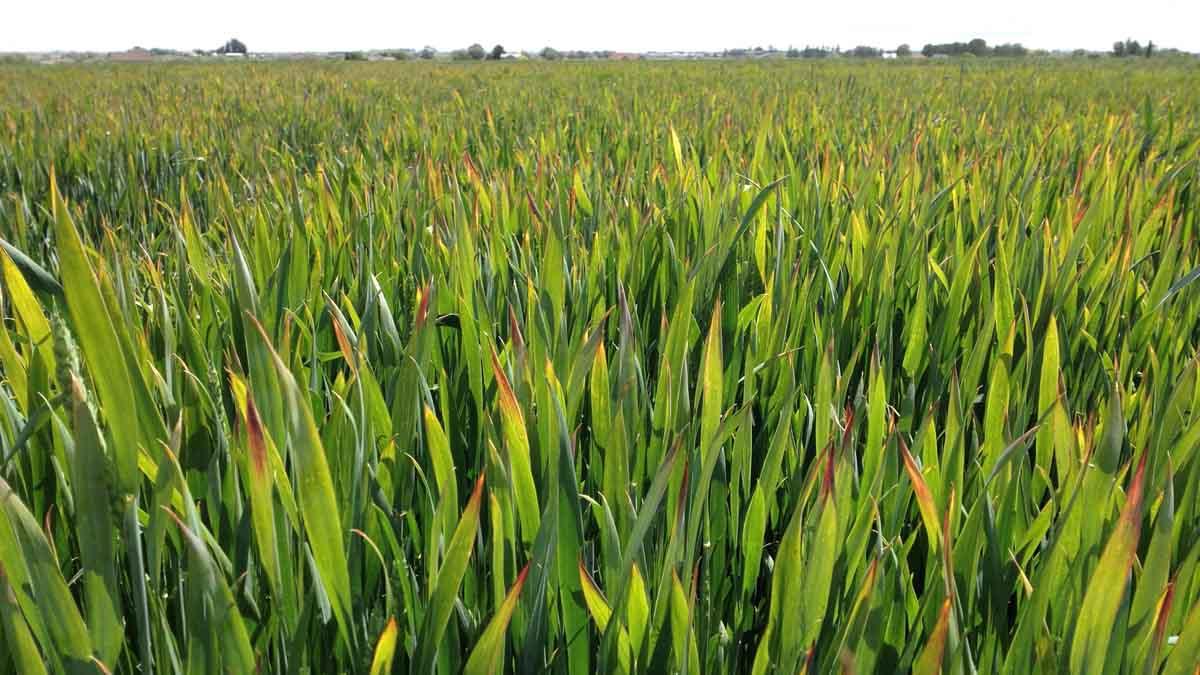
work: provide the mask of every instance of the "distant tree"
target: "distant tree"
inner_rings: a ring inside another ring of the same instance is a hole
[[[1019,43],[1006,43],[996,46],[991,52],[997,56],[1018,57],[1025,56],[1029,51]]]
[[[470,58],[476,60],[483,60],[487,54],[486,50],[480,44],[476,43],[467,48],[467,53]]]
[[[1149,41],[1147,45],[1144,52],[1144,56],[1148,58],[1151,57],[1154,49],[1154,45],[1153,41]]]
[[[922,50],[923,56],[928,57],[933,57],[936,53],[934,45],[930,44],[925,44]]]
[[[786,53],[786,58],[801,58],[801,51],[794,47],[789,47]]]
[[[240,54],[244,55],[248,53],[246,45],[238,39],[234,38],[228,41],[217,50],[218,53],[223,54]]]
[[[497,44],[492,48],[490,55],[490,60],[498,60],[502,59],[505,53],[505,48],[501,45]]]
[[[1125,56],[1125,42],[1121,41],[1114,42],[1112,52],[1114,56],[1119,58]]]
[[[986,41],[980,38],[974,38],[967,45],[967,51],[977,56],[984,56],[988,54],[988,49]]]
[[[435,58],[437,53],[436,49],[430,46],[425,46],[418,54],[419,58],[426,60],[431,60]]]
[[[551,47],[547,46],[540,53],[541,58],[545,60],[559,60],[562,56],[560,52]]]
[[[1125,47],[1125,55],[1127,56],[1134,57],[1142,55],[1142,49],[1138,40],[1126,40]]]
[[[367,59],[366,55],[362,52],[358,51],[353,51],[344,53],[344,60],[349,61],[366,61]]]
[[[899,45],[896,49],[896,53],[897,57],[904,58],[912,56],[912,51],[910,45],[906,43]]]
[[[858,58],[877,58],[882,56],[882,50],[873,47],[860,45],[855,47],[849,52],[850,56]]]

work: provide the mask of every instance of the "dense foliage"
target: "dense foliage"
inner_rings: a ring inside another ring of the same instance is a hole
[[[0,672],[640,672],[1192,672],[1200,657],[1200,282],[1200,70],[1188,62],[853,63],[528,64],[318,63],[35,68],[17,65],[0,72],[0,308]]]

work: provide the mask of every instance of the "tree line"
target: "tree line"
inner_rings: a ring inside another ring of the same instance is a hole
[[[957,42],[937,44],[925,44],[921,52],[925,57],[931,57],[939,55],[958,56],[969,54],[977,57],[998,56],[1025,56],[1029,50],[1019,43],[1009,43],[998,45],[994,47],[989,46],[986,41],[980,38],[976,38],[966,42]]]
[[[720,52],[702,53],[705,57],[750,58],[783,54],[787,58],[807,59],[832,57],[881,58],[891,53],[900,58],[912,57],[914,53],[911,46],[905,42],[892,50],[862,44],[846,50],[839,47],[789,47],[784,53],[773,48],[727,49]],[[964,42],[932,43],[925,44],[920,51],[921,55],[928,58],[943,56],[1008,57],[1024,57],[1031,51],[1020,43],[1007,43],[991,46],[981,37]],[[1153,55],[1172,55],[1182,53],[1175,49],[1159,49],[1152,40],[1143,47],[1138,40],[1126,39],[1113,42],[1111,55],[1115,57],[1149,57]],[[479,43],[475,43],[464,49],[451,50],[449,59],[463,61],[502,60],[509,53],[498,43],[489,50]],[[611,51],[561,51],[548,46],[535,54],[525,54],[547,60],[573,59],[608,59],[616,54]],[[427,46],[420,50],[392,50],[380,52],[382,56],[399,60],[420,59],[431,60],[439,57],[439,52],[435,47]],[[214,51],[218,54],[248,54],[246,44],[234,37]],[[344,53],[345,60],[366,60],[365,53],[356,51]],[[1073,54],[1095,56],[1100,54],[1076,49]]]

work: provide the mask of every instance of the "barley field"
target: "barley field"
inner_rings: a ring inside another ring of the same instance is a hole
[[[920,62],[509,63],[242,63],[0,68],[0,673],[822,673],[1196,673],[1200,652],[1200,65],[1196,61],[1002,60]]]

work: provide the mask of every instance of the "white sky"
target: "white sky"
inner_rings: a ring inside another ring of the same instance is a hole
[[[925,42],[947,42],[982,37],[991,44],[1015,41],[1030,47],[1107,49],[1114,40],[1130,38],[1200,53],[1200,0],[900,0],[824,1],[748,0],[591,0],[507,0],[443,2],[436,0],[201,0],[4,0],[0,18],[0,52],[54,50],[116,51],[136,46],[184,49],[215,48],[230,37],[238,37],[253,51],[311,51],[433,46],[444,49],[500,43],[511,51],[552,46],[561,49],[608,49],[627,51],[821,45],[849,47],[862,44],[891,48],[904,41],[919,49]]]

